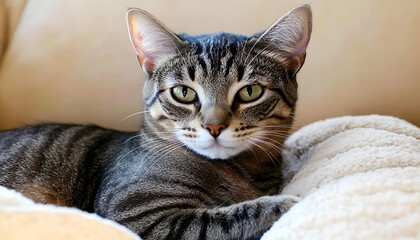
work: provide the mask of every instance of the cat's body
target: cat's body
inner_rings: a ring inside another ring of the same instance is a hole
[[[262,175],[252,176],[237,163],[221,160],[209,161],[184,148],[179,148],[169,152],[170,146],[147,144],[151,141],[155,142],[157,137],[149,134],[138,137],[138,133],[127,133],[112,131],[92,126],[64,125],[39,125],[11,131],[2,132],[0,140],[0,165],[0,185],[15,189],[36,201],[65,206],[72,206],[97,213],[127,225],[132,229],[141,229],[144,237],[147,237],[147,228],[156,221],[164,225],[167,230],[171,230],[171,225],[180,227],[181,223],[171,222],[176,219],[180,222],[197,218],[197,223],[191,223],[185,226],[189,228],[196,224],[200,231],[203,226],[198,220],[216,218],[215,225],[228,229],[239,219],[244,220],[248,213],[242,210],[225,214],[229,216],[216,215],[216,206],[223,207],[268,195],[264,184],[255,180],[259,179],[263,182],[270,180],[271,194],[275,194],[275,186],[280,187],[280,170],[271,164],[261,167],[261,171],[277,173],[277,179]],[[274,204],[264,211],[274,220],[294,202],[289,204],[283,207]],[[171,231],[172,237],[176,235],[177,231]],[[166,221],[158,218],[166,216]],[[19,145],[14,143],[19,139]],[[184,233],[185,228],[178,233]],[[261,206],[262,210],[268,206]],[[246,232],[242,228],[239,232]],[[217,231],[213,231],[214,238]],[[270,227],[269,222],[265,227]],[[168,232],[161,235],[165,236]]]
[[[310,8],[306,6],[293,10],[264,33],[250,38],[229,34],[206,35],[195,37],[174,34],[145,12],[130,10],[128,16],[130,35],[141,65],[148,76],[143,90],[146,107],[145,122],[139,133],[124,133],[91,126],[67,125],[41,125],[0,132],[0,184],[19,191],[36,201],[80,208],[120,222],[147,239],[257,239],[286,211],[298,200],[294,196],[276,196],[282,184],[281,163],[281,144],[292,124],[297,96],[296,74],[302,65],[310,33]],[[286,33],[279,37],[278,32]]]

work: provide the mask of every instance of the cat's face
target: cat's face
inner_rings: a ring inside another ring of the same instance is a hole
[[[297,86],[295,75],[304,62],[306,48],[311,31],[310,18],[310,11],[297,8],[278,20],[267,32],[250,37],[224,33],[197,36],[175,35],[150,15],[140,10],[129,10],[128,17],[130,35],[141,65],[148,77],[144,89],[144,97],[148,112],[146,120],[156,132],[162,132],[162,137],[181,142],[189,148],[200,154],[212,159],[229,159],[244,151],[262,152],[268,155],[278,155],[282,142],[293,121],[294,111],[297,98]]]

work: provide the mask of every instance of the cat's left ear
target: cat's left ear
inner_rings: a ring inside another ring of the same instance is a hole
[[[151,75],[153,72],[162,62],[178,53],[178,49],[182,42],[175,34],[149,13],[140,9],[133,8],[128,10],[127,15],[127,23],[132,44],[137,54],[140,65],[146,74]]]
[[[257,43],[261,44],[261,48],[270,51],[279,60],[286,63],[289,68],[296,73],[300,70],[305,60],[307,47],[311,36],[312,28],[312,13],[310,5],[303,5],[291,10],[279,19],[266,31],[256,36],[258,38]]]

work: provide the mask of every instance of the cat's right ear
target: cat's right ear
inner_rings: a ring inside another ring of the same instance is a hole
[[[131,42],[137,54],[140,65],[146,74],[151,75],[154,71],[162,62],[178,53],[178,48],[183,42],[171,31],[150,14],[145,11],[140,9],[133,8],[128,10],[127,15],[127,23]]]

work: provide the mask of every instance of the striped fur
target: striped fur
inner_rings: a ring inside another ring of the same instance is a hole
[[[225,33],[196,36],[176,35],[147,13],[141,10],[133,9],[128,11],[128,23],[131,39],[141,65],[148,77],[144,87],[145,121],[139,133],[124,133],[93,126],[46,124],[0,132],[0,184],[19,191],[38,202],[75,207],[112,219],[130,228],[145,239],[257,239],[285,212],[297,201],[297,197],[277,195],[283,179],[281,171],[281,145],[292,125],[297,97],[296,73],[302,66],[311,30],[310,7],[302,6],[291,11],[263,33],[249,37]],[[175,94],[173,89],[180,86],[184,96],[191,89],[195,95],[189,103],[183,102]],[[240,90],[251,97],[254,89],[261,89],[261,94],[249,101],[239,95]]]

